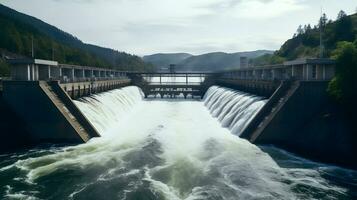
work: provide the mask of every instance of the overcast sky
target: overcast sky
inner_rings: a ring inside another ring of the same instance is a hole
[[[76,36],[84,42],[99,45],[142,56],[150,54],[162,52],[166,53],[181,52],[196,54],[219,51],[228,52],[247,51],[251,50],[264,49],[274,50],[279,49],[283,42],[292,37],[299,24],[316,24],[320,15],[321,5],[329,18],[335,19],[340,9],[345,10],[349,15],[357,9],[357,0],[104,0],[0,0],[4,5],[38,18]]]

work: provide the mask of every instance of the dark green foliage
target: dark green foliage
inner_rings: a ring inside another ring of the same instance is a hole
[[[138,71],[145,70],[151,70],[152,66],[142,61],[142,59],[136,56],[106,48],[85,44],[73,36],[33,17],[17,12],[0,4],[0,48],[5,49],[6,51],[27,57],[31,57],[31,42],[33,37],[34,44],[35,56],[36,58],[52,60],[53,59],[62,63],[102,67],[109,67],[124,70],[134,70]]]
[[[54,41],[50,38],[41,33],[32,27],[7,17],[0,14],[0,23],[1,27],[0,34],[0,47],[10,52],[22,55],[27,57],[31,57],[32,38],[34,42],[34,53],[36,58],[52,60],[52,45],[55,50],[54,59],[62,63],[90,65],[98,64],[99,67],[104,67],[109,65],[105,62],[99,59],[94,55],[92,55],[87,52],[83,51],[60,44]]]
[[[282,57],[278,56],[274,54],[266,54],[264,55],[259,57],[251,60],[251,64],[256,66],[267,65],[271,65],[280,64],[284,62],[286,60]]]
[[[10,76],[10,68],[8,64],[2,59],[0,57],[0,77],[6,77]]]
[[[345,14],[339,14],[338,20],[337,20],[335,24],[334,31],[335,34],[333,39],[335,40],[333,41],[354,41],[356,32],[354,31],[353,26],[352,17],[348,16]]]
[[[337,60],[336,71],[336,75],[334,79],[330,82],[328,90],[331,95],[350,110],[356,111],[357,109],[356,101],[357,95],[357,40],[355,43],[347,42],[339,42],[336,49],[333,53],[333,58]]]
[[[342,11],[338,14],[337,20],[333,22],[334,21],[329,20],[325,14],[320,18],[318,25],[311,29],[311,25],[302,26],[300,25],[297,31],[293,38],[286,41],[278,51],[270,58],[274,60],[269,60],[266,56],[262,58],[257,58],[258,61],[253,61],[253,63],[266,64],[270,64],[275,62],[272,61],[276,60],[276,57],[280,57],[286,60],[291,60],[301,58],[307,58],[320,57],[320,31],[322,31],[323,51],[323,57],[330,57],[332,53],[336,48],[338,42],[344,41],[353,42],[357,37],[357,14],[352,15],[348,16]],[[260,62],[264,60],[266,62]]]

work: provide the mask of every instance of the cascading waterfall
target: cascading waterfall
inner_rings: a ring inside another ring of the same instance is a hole
[[[144,96],[141,90],[137,87],[131,86],[121,90],[115,90],[100,94],[93,95],[89,97],[82,98],[82,101],[75,101],[76,105],[80,107],[81,110],[85,112],[85,114],[89,119],[102,136],[105,135],[110,134],[110,130],[121,123],[121,121],[127,113],[141,102]]]
[[[186,100],[143,100],[141,89],[135,87],[128,87],[81,99],[75,103],[104,137],[93,139],[85,144],[67,147],[40,147],[27,151],[4,155],[0,155],[0,199],[96,199],[145,200],[149,199],[170,200],[211,200],[254,199],[352,199],[356,193],[357,177],[356,172],[305,160],[273,147],[258,147],[237,136],[265,103],[264,99],[244,93],[219,87],[210,88],[202,101]]]
[[[216,86],[212,86],[206,93],[203,99],[207,107],[210,111],[213,117],[217,117],[221,123],[223,127],[228,127],[231,131],[235,135],[239,136],[252,119],[259,111],[265,104],[267,102],[263,98],[250,95],[246,93],[236,91],[229,89]]]

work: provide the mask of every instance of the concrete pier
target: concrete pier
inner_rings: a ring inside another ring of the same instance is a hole
[[[49,84],[43,81],[20,81],[10,82],[4,82],[3,100],[8,104],[12,111],[24,121],[26,129],[30,134],[29,138],[32,143],[50,142],[59,143],[57,142],[76,143],[86,142],[93,137],[99,137],[100,135],[75,105],[67,94],[62,89],[58,84],[54,83]]]
[[[55,61],[51,61],[35,59],[18,59],[8,61],[12,64],[11,71],[12,78],[6,81],[2,81],[1,88],[3,107],[19,119],[27,133],[27,143],[32,144],[36,144],[44,142],[59,143],[81,143],[89,141],[91,138],[101,136],[90,122],[77,107],[72,100],[98,93],[127,86],[131,83],[125,72],[109,69],[98,68],[94,67],[59,64]],[[18,141],[23,141],[23,136],[18,135],[21,139]]]

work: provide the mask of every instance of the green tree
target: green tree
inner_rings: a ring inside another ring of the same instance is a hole
[[[319,23],[319,27],[320,27],[324,28],[328,22],[328,19],[326,14],[324,12],[323,14],[320,18]]]
[[[297,32],[297,35],[301,35],[304,34],[304,29],[302,25],[299,25],[299,26],[296,32]]]
[[[357,45],[356,47],[357,42],[353,43],[349,42],[341,42],[337,44],[337,49],[333,53],[333,58],[337,60],[336,69],[336,75],[334,79],[330,82],[328,90],[331,95],[337,100],[351,111],[357,111],[356,101],[357,93]]]
[[[0,77],[6,77],[10,76],[10,67],[4,60],[0,58]]]
[[[341,20],[343,18],[347,16],[347,13],[346,15],[345,11],[342,10],[338,13],[337,20]]]
[[[334,40],[337,41],[350,41],[350,42],[354,41],[355,36],[354,34],[352,18],[344,13],[339,13],[338,18],[338,19],[336,22],[335,31],[335,35]],[[342,10],[341,12],[343,12]]]

